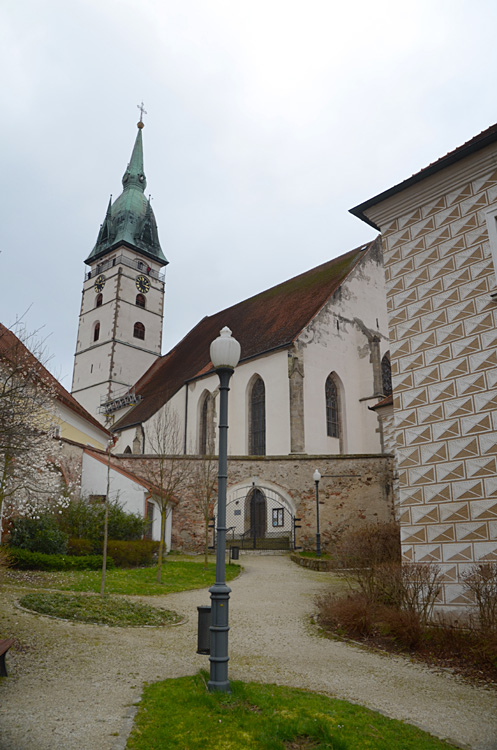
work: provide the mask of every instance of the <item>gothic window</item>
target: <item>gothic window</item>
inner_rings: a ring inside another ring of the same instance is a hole
[[[208,451],[208,422],[209,400],[209,395],[206,395],[203,402],[201,411],[200,420],[200,430],[199,451],[201,455],[207,455]]]
[[[381,361],[382,383],[382,388],[384,396],[391,395],[392,393],[392,387],[391,368],[389,355],[388,351],[383,357]]]
[[[249,409],[250,418],[249,437],[249,455],[266,455],[266,433],[265,410],[265,387],[262,379],[258,377],[253,384],[250,396]]]
[[[124,451],[124,454],[130,454],[132,453],[131,448],[129,445],[127,445]]]
[[[103,297],[102,293],[99,293],[96,298],[96,302],[95,306],[98,307],[99,307],[102,305],[103,301]]]
[[[100,324],[98,321],[94,324],[93,337],[93,341],[95,342],[99,340],[100,332]]]
[[[339,416],[339,399],[337,386],[331,374],[330,374],[326,380],[325,389],[327,436],[339,438],[340,419]]]
[[[133,337],[143,340],[145,339],[145,326],[140,322],[136,322],[134,325]]]
[[[142,294],[137,294],[136,299],[136,305],[142,308],[145,308],[146,304],[145,303],[145,296]]]

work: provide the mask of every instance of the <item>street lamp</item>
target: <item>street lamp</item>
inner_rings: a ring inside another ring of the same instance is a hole
[[[228,607],[230,590],[225,581],[226,519],[227,461],[228,403],[229,382],[240,357],[241,348],[239,342],[234,339],[229,328],[225,327],[221,331],[219,337],[212,342],[210,349],[211,360],[220,380],[218,485],[217,537],[216,554],[216,582],[209,590],[211,594],[211,610],[210,677],[208,687],[209,691],[230,692],[230,686],[228,678]]]
[[[321,555],[320,533],[319,520],[319,482],[321,478],[320,472],[316,469],[313,475],[313,479],[315,483],[316,503],[316,553],[319,558]]]

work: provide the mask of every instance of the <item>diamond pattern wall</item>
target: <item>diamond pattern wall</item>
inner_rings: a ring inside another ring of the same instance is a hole
[[[394,401],[394,420],[385,420],[385,429],[392,431],[385,445],[398,453],[399,514],[401,519],[404,560],[440,563],[446,581],[441,602],[445,607],[466,606],[469,601],[463,589],[461,575],[477,560],[497,560],[497,301],[490,296],[497,289],[484,212],[497,201],[497,171],[489,171],[420,206],[413,205],[406,213],[382,228],[390,330]]]

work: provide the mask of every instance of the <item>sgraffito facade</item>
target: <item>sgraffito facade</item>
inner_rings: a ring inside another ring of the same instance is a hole
[[[485,140],[478,137],[412,178],[354,209],[353,213],[382,231],[383,240],[394,398],[395,429],[399,467],[399,510],[402,527],[403,558],[407,561],[432,562],[441,565],[445,581],[441,602],[445,607],[463,606],[470,603],[463,586],[463,574],[477,561],[497,561],[497,319],[496,278],[488,226],[497,209],[497,128],[493,127]]]

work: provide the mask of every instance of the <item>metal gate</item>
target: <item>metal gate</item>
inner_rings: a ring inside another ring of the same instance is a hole
[[[237,546],[243,549],[272,550],[289,550],[294,548],[294,516],[287,504],[274,492],[257,487],[252,488],[228,502],[226,510],[227,546]]]

